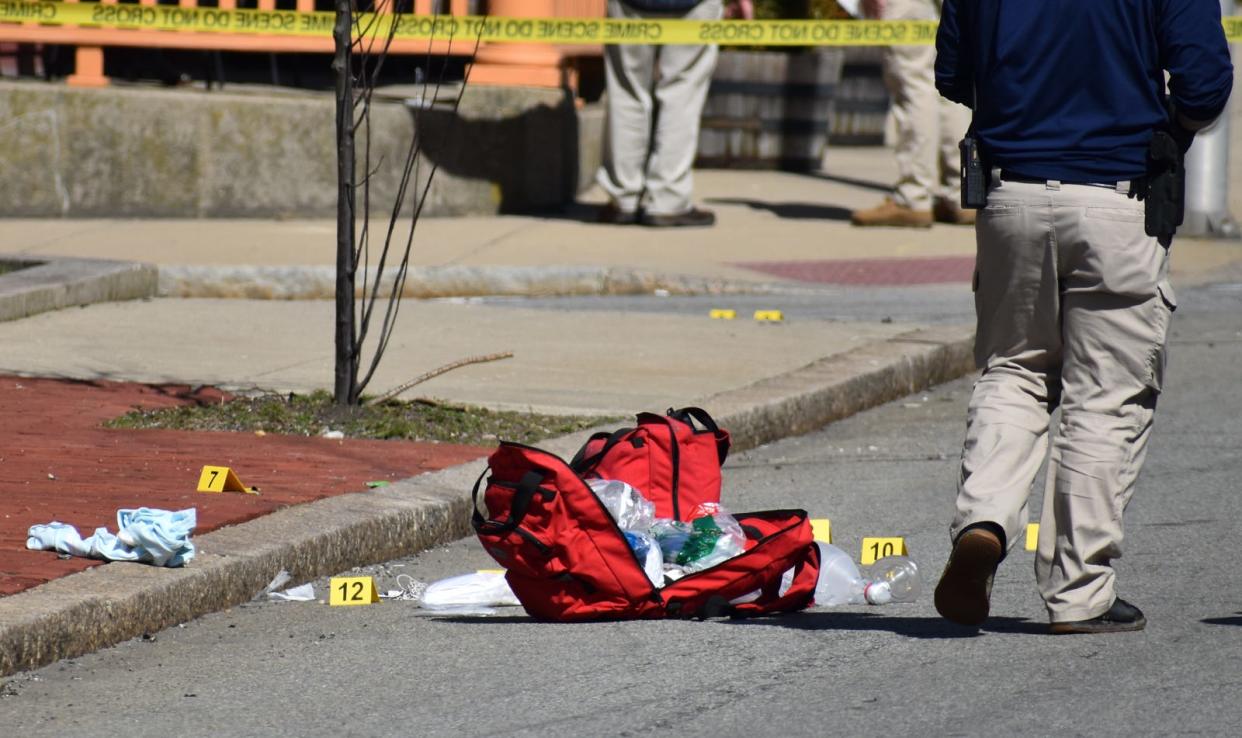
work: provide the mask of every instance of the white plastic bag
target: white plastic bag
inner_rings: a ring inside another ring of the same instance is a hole
[[[623,531],[625,538],[641,564],[647,576],[654,586],[658,588],[664,585],[664,560],[659,544],[649,535],[632,531]]]
[[[500,606],[516,606],[520,604],[507,583],[503,572],[481,571],[474,573],[451,577],[434,582],[427,586],[420,603],[423,608],[433,610],[442,610],[467,607],[480,608]]]

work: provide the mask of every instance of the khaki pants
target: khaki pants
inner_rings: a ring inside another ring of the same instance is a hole
[[[1112,560],[1122,556],[1122,518],[1144,459],[1164,370],[1166,333],[1176,301],[1167,278],[1168,251],[1144,233],[1143,204],[1109,188],[1053,183],[1002,182],[992,189],[977,224],[976,312],[977,316],[976,361],[983,371],[970,398],[955,516],[951,531],[954,540],[966,526],[987,520],[1002,526],[1010,546],[1024,539],[1028,495],[1048,448],[1050,413],[1059,406],[1062,412],[1051,446],[1035,567],[1038,586],[1053,622],[1092,619],[1109,609],[1115,596]]]
[[[714,45],[609,45],[605,47],[607,102],[603,161],[595,179],[622,211],[633,212],[641,205],[652,215],[674,215],[690,210],[693,183],[691,169],[696,156],[700,119],[719,49]],[[722,17],[722,0],[704,0],[684,15],[643,14],[616,0],[608,0],[608,16],[618,18],[666,17],[713,21]]]
[[[898,167],[898,180],[895,186],[894,199],[900,205],[922,211],[930,210],[934,198],[943,197],[959,202],[960,164],[958,144],[970,124],[971,112],[967,107],[943,99],[935,89],[934,68],[936,49],[931,45],[918,46],[889,46],[884,49],[884,72],[897,134],[895,155]],[[941,3],[937,0],[888,0],[883,18],[890,20],[939,20]]]

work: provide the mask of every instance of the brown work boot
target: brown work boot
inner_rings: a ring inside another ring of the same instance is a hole
[[[880,205],[870,209],[853,211],[851,215],[851,223],[856,226],[883,226],[929,228],[933,222],[931,210],[921,211],[902,206],[897,203],[889,196]]]
[[[984,527],[968,528],[957,540],[934,594],[934,603],[937,610],[946,619],[962,625],[975,626],[984,622],[989,612],[993,577],[1003,554],[1003,545],[996,534]]]
[[[974,225],[976,221],[976,211],[972,209],[963,209],[955,202],[948,198],[935,198],[932,211],[935,222],[958,225]]]

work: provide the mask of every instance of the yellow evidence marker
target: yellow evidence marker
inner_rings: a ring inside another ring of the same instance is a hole
[[[329,605],[336,606],[368,605],[379,601],[374,579],[370,577],[335,577],[330,580],[330,594]]]
[[[753,320],[761,322],[783,322],[783,313],[779,310],[756,310],[753,315]]]
[[[731,309],[712,309],[709,314],[710,318],[715,319],[732,320],[736,318],[736,311]]]
[[[243,484],[235,472],[228,467],[216,466],[203,466],[198,483],[197,491],[214,493],[229,492],[238,492],[247,494],[258,495],[260,490],[256,487],[248,487]]]
[[[830,519],[811,519],[810,522],[812,528],[814,540],[819,542],[832,544],[831,525]]]
[[[1034,551],[1037,549],[1039,533],[1039,523],[1030,523],[1026,526],[1025,545],[1025,550],[1030,551]]]
[[[898,555],[905,556],[909,554],[903,537],[864,537],[862,540],[861,565],[868,565],[873,564],[878,560],[885,557]]]

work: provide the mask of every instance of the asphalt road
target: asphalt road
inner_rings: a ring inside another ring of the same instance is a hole
[[[566,736],[1076,735],[1230,735],[1242,724],[1242,597],[1235,541],[1242,503],[1236,492],[1242,469],[1242,400],[1237,391],[1242,361],[1242,284],[1183,291],[1172,338],[1172,363],[1145,474],[1127,517],[1126,557],[1118,563],[1122,595],[1144,608],[1151,622],[1144,632],[1101,636],[1049,636],[1033,582],[1031,553],[1015,550],[997,576],[991,621],[979,632],[955,628],[936,617],[928,595],[909,605],[824,609],[769,619],[556,625],[531,622],[516,607],[497,617],[434,616],[401,601],[347,609],[312,603],[257,602],[99,652],[10,678],[0,691],[0,723],[6,736],[247,736],[251,735]],[[737,455],[727,464],[725,503],[738,510],[799,506],[831,520],[838,544],[855,555],[864,535],[904,535],[931,588],[943,563],[969,379],[888,404],[817,432]],[[371,569],[385,589],[400,572],[424,581],[494,565],[474,540],[465,541]]]

